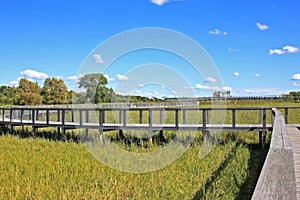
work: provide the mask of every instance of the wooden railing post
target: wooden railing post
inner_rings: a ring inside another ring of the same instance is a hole
[[[82,111],[82,109],[80,109],[79,112],[79,123],[81,127],[83,124]]]
[[[3,108],[2,110],[2,114],[3,122],[5,121],[5,109]]]
[[[49,109],[47,109],[46,112],[46,124],[49,125]]]
[[[123,125],[125,128],[127,124],[126,120],[127,122],[126,115],[126,109],[123,109],[122,115],[124,116],[122,116],[123,120]]]
[[[13,108],[10,108],[10,122],[12,122],[12,118]]]
[[[20,119],[21,125],[23,122],[23,117],[24,111],[25,110],[21,109],[21,114]]]
[[[178,128],[179,126],[179,111],[177,108],[175,111],[175,127]]]
[[[142,124],[143,122],[143,110],[141,110],[143,109],[139,110],[139,123]]]
[[[208,110],[204,109],[202,111],[202,122],[204,130],[206,129],[207,121],[207,111]]]
[[[105,120],[105,110],[103,109],[99,109],[99,135],[100,141],[103,141],[103,127]]]
[[[62,126],[62,137],[63,141],[66,141],[67,140],[66,136],[65,123],[65,112],[66,114],[65,109],[62,109],[62,124],[61,122]]]
[[[159,112],[160,112],[160,124],[163,124],[163,110],[161,108]]]
[[[234,109],[232,109],[232,127],[236,127],[236,110]]]
[[[149,127],[148,134],[149,142],[152,143],[153,142],[152,139],[153,132],[152,127],[153,123],[152,116],[152,110],[153,109],[149,108],[148,113],[148,117]]]
[[[32,112],[32,123],[34,126],[36,118],[35,113],[35,109],[33,107]]]
[[[122,124],[122,116],[123,112],[121,108],[119,111],[119,123]]]
[[[285,123],[288,124],[288,108],[285,108]]]

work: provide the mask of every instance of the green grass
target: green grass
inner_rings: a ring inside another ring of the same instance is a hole
[[[192,199],[197,192],[210,178],[214,171],[218,169],[231,154],[237,143],[236,141],[229,141],[216,146],[207,157],[200,159],[198,153],[200,149],[199,145],[192,146],[188,151],[175,162],[169,166],[155,172],[140,174],[134,174],[117,171],[110,168],[96,161],[89,153],[82,144],[56,142],[39,139],[21,139],[11,136],[1,136],[0,141],[1,145],[0,150],[0,193],[2,198],[9,199],[119,199]]]

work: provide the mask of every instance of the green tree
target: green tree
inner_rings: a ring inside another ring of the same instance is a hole
[[[40,89],[37,83],[32,82],[24,78],[20,79],[19,85],[16,90],[15,100],[15,104],[18,105],[37,105],[41,103],[41,100]]]
[[[1,86],[0,89],[0,105],[9,105],[13,104],[13,99],[15,95],[15,87],[5,86]]]
[[[93,74],[87,74],[79,78],[79,83],[78,81],[79,87],[79,88],[83,88],[86,89],[86,97],[87,101],[93,103],[97,104],[98,103],[109,102],[111,101],[111,97],[113,92],[112,89],[107,88],[106,86],[108,82],[107,81],[106,77],[104,77],[104,75],[99,73],[95,73]]]
[[[293,91],[289,93],[290,94],[285,95],[285,100],[288,101],[297,101],[297,103],[300,99],[300,91]]]
[[[70,104],[82,104],[86,103],[86,94],[82,92],[81,93],[77,93],[74,91],[70,91],[68,94],[68,99],[70,100],[68,100]]]
[[[41,93],[43,98],[43,103],[46,104],[64,104],[68,103],[68,93],[67,88],[63,80],[54,78],[46,78],[44,82],[44,86]]]

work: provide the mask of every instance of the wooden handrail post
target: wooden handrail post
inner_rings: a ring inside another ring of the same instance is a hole
[[[177,108],[175,111],[175,127],[178,128],[179,126],[179,111]]]
[[[285,108],[285,123],[288,124],[288,108]]]
[[[35,109],[32,109],[32,124],[35,124],[36,117],[35,119],[36,116],[35,115]]]
[[[119,123],[122,124],[122,116],[123,112],[121,108],[119,111]]]
[[[62,109],[62,124],[64,127],[65,123],[65,109]]]
[[[232,109],[232,127],[236,127],[236,110],[234,109]]]
[[[263,129],[266,130],[266,125],[267,119],[266,110],[264,107],[263,112]]]
[[[57,113],[57,122],[60,122],[60,110],[58,108]]]
[[[123,117],[122,115],[123,121],[123,126],[126,127],[126,123],[127,125],[126,120],[127,120],[126,117],[126,109],[123,109],[123,114],[122,112]]]
[[[47,108],[46,113],[46,124],[49,125],[49,110]]]
[[[149,128],[152,128],[152,122],[153,124],[152,119],[152,111],[150,108],[148,111],[148,118]]]
[[[39,118],[39,109],[36,109],[36,119],[38,122]]]
[[[12,118],[13,108],[10,108],[10,122],[12,122]]]
[[[161,108],[160,113],[160,124],[163,124],[163,110]]]
[[[202,120],[203,128],[206,129],[207,121],[207,111],[208,110],[204,109],[202,111]]]
[[[89,123],[89,110],[86,110],[85,117],[85,122],[88,123]]]
[[[82,114],[82,110],[80,108],[79,113],[79,121],[81,127],[83,124]]]
[[[152,126],[153,123],[152,118],[152,111],[150,107],[148,111],[148,116],[149,128],[148,132],[149,142],[152,143],[152,137],[153,133]]]
[[[105,114],[105,110],[100,109],[99,112],[99,124],[102,129],[105,119],[104,121]]]
[[[72,108],[71,114],[72,122],[75,122],[74,111]]]
[[[21,114],[20,119],[22,125],[23,122],[23,117],[24,111],[25,110],[21,109]]]
[[[142,124],[143,122],[143,110],[141,110],[143,109],[139,110],[139,123]]]

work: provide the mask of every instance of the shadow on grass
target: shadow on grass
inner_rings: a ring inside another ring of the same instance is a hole
[[[240,190],[239,191],[235,197],[235,199],[240,200],[244,200],[251,199],[253,193],[257,182],[264,163],[266,156],[268,152],[269,146],[267,146],[263,149],[262,149],[260,144],[256,144],[250,145],[244,144],[248,146],[250,154],[250,158],[248,161],[248,172],[247,177],[243,184],[240,186]],[[243,144],[242,142],[237,142],[236,146],[232,151],[228,157],[213,174],[209,180],[197,191],[195,195],[192,199],[194,200],[205,199],[206,191],[211,188],[213,187],[214,182],[218,180],[220,178],[222,170],[231,162],[234,157],[236,153],[236,147],[241,144]],[[237,180],[235,180],[235,184],[239,184]]]
[[[237,142],[235,146],[229,154],[229,155],[219,167],[218,169],[214,171],[210,179],[203,185],[201,189],[197,191],[195,195],[192,199],[192,200],[196,200],[203,199],[205,196],[206,191],[208,190],[221,174],[222,170],[228,165],[233,158],[236,152],[237,147],[241,144],[241,142]]]
[[[245,181],[241,187],[240,186],[240,191],[235,199],[240,200],[244,200],[251,199],[253,193],[257,182],[268,152],[270,146],[266,146],[263,150],[260,145],[249,145],[250,157],[248,164],[249,168],[248,169],[248,175]]]

